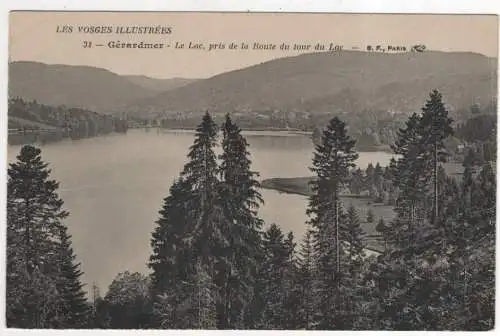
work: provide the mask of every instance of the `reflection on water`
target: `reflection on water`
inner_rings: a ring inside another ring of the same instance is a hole
[[[70,215],[66,222],[73,237],[73,246],[84,271],[83,280],[87,285],[95,281],[104,291],[117,273],[125,270],[147,272],[146,263],[150,253],[150,236],[163,199],[167,194],[172,181],[177,177],[185,162],[188,149],[192,142],[193,132],[145,132],[141,130],[131,130],[126,135],[118,134],[76,141],[64,141],[44,145],[42,152],[43,159],[50,164],[54,178],[60,181],[60,194]],[[253,169],[260,172],[260,178],[306,176],[310,175],[308,168],[311,162],[313,148],[312,141],[306,136],[283,133],[264,132],[245,132],[250,146]],[[266,223],[277,223],[286,231],[292,230],[297,238],[301,237],[305,230],[306,197],[283,194],[269,190],[262,190],[265,203],[259,213]],[[385,165],[389,162],[391,155],[384,153],[361,153],[358,163],[363,168],[370,162]],[[8,150],[8,161],[14,160],[19,151],[20,146],[11,146]]]

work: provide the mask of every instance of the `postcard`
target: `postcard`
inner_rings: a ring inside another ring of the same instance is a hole
[[[12,11],[9,16],[6,285],[6,319],[8,328],[42,329],[401,330],[485,331],[495,327],[495,257],[497,116],[498,19],[497,15],[313,13]]]

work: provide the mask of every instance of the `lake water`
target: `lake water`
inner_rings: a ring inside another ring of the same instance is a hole
[[[158,212],[173,180],[177,178],[186,160],[187,151],[193,140],[193,133],[185,131],[155,131],[131,130],[126,134],[119,134],[75,141],[64,141],[43,146],[42,159],[49,163],[52,170],[52,177],[60,182],[60,193],[71,216],[65,221],[73,238],[73,247],[84,272],[83,281],[89,285],[95,282],[104,294],[116,274],[125,270],[148,273],[146,263],[150,254],[150,238]],[[253,163],[253,170],[260,172],[260,178],[309,176],[313,148],[312,141],[306,136],[281,132],[246,132]],[[293,231],[298,240],[305,231],[307,200],[302,196],[285,194],[263,189],[262,193],[265,203],[259,213],[267,224],[276,223],[285,231]],[[363,168],[371,162],[387,165],[392,155],[381,152],[360,153],[358,165]],[[9,146],[7,159],[12,162],[20,150],[20,146]]]

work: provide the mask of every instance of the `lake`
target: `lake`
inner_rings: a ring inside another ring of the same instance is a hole
[[[67,140],[42,146],[42,157],[52,170],[52,177],[60,182],[60,194],[70,215],[66,222],[72,237],[73,247],[84,272],[82,279],[86,284],[96,283],[104,294],[117,273],[127,270],[148,273],[146,263],[150,254],[150,238],[158,212],[173,180],[177,178],[186,160],[187,151],[193,140],[193,131],[158,131],[153,129],[148,132],[141,130],[131,130],[126,134],[116,134],[74,141]],[[313,147],[311,139],[303,135],[284,132],[244,132],[250,147],[253,170],[260,172],[260,178],[309,176]],[[285,194],[263,189],[262,193],[265,203],[259,213],[267,224],[276,223],[285,231],[293,231],[297,239],[301,238],[305,230],[307,199],[302,196]],[[362,152],[357,163],[363,169],[370,163],[388,164],[392,155],[384,152]],[[8,151],[8,161],[13,162],[21,146],[9,146]]]

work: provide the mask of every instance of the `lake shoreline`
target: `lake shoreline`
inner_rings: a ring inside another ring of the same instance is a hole
[[[279,193],[292,194],[309,197],[313,195],[313,193],[308,184],[317,178],[310,176],[312,177],[302,177],[280,178],[271,178],[265,179],[260,182],[262,188],[272,190],[278,191]],[[368,196],[349,194],[341,194],[340,197],[346,199],[360,199],[365,200],[371,203],[375,203],[372,198]]]
[[[60,182],[60,191],[64,201],[64,208],[71,213],[65,221],[73,238],[74,250],[82,265],[83,281],[106,288],[118,273],[126,269],[132,272],[148,272],[145,261],[149,259],[151,233],[165,197],[169,195],[169,189],[186,162],[188,149],[192,145],[194,132],[188,131],[129,129],[125,134],[112,133],[101,136],[76,140],[65,140],[43,145],[42,157],[53,170],[53,178]],[[303,176],[309,179],[313,143],[307,136],[285,132],[244,132],[250,147],[252,170],[260,173],[261,179],[281,176],[286,177]],[[302,238],[307,228],[306,224],[309,218],[306,214],[307,196],[284,194],[268,189],[261,189],[265,203],[259,207],[258,214],[266,224],[276,223],[285,232],[292,231],[297,240]],[[386,166],[392,156],[384,153],[361,153],[357,164],[364,168],[370,163],[380,162]],[[346,207],[352,202],[358,209],[363,222],[366,217],[366,206],[364,200],[354,199],[342,199]],[[21,145],[7,148],[8,162],[15,161],[20,149]],[[374,233],[372,225],[363,223],[363,228],[369,236]],[[367,245],[369,249],[380,250],[374,240]]]
[[[343,194],[339,198],[344,205],[344,210],[351,205],[355,207],[358,213],[364,231],[366,235],[367,241],[366,249],[379,253],[383,253],[383,248],[380,243],[373,240],[373,237],[377,235],[375,228],[380,218],[383,218],[386,223],[394,218],[395,214],[392,206],[374,202],[374,200],[368,196],[360,195]],[[315,177],[274,178],[265,179],[260,182],[263,189],[274,190],[280,194],[295,195],[309,197],[313,195],[312,191],[309,184]],[[366,216],[369,208],[373,213],[376,220],[372,223],[366,222]]]
[[[241,128],[243,135],[248,132],[261,132],[265,134],[273,135],[265,132],[269,132],[288,135],[293,136],[293,135],[309,137],[313,141],[313,131],[306,131],[298,129],[269,128],[246,128]],[[393,152],[390,145],[378,145],[374,144],[368,145],[359,145],[359,144],[355,146],[357,151],[362,152],[383,152],[392,154]],[[171,131],[192,132],[196,131],[192,128],[173,128],[159,127],[160,130],[165,131]]]
[[[173,128],[151,127],[146,128],[140,127],[130,127],[127,132],[121,132],[113,131],[106,133],[97,134],[92,136],[85,136],[73,138],[63,135],[61,131],[55,128],[52,132],[38,132],[34,131],[28,134],[8,134],[8,145],[12,146],[30,144],[42,144],[55,143],[66,140],[83,140],[113,134],[125,134],[129,132],[150,132],[155,128],[157,133],[194,133],[197,131],[193,128]],[[243,135],[252,136],[260,135],[263,136],[302,136],[310,139],[314,147],[313,137],[313,132],[296,129],[264,128],[242,128]],[[376,152],[393,153],[389,145],[357,145],[356,150],[360,152],[368,152],[372,153]]]

